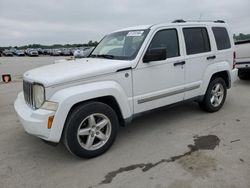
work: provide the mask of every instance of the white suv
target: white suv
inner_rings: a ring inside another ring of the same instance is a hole
[[[228,27],[223,21],[207,22],[187,22],[180,19],[169,24],[162,24],[139,26],[116,31],[105,36],[91,53],[88,58],[75,60],[46,66],[31,70],[24,74],[23,91],[18,96],[15,102],[15,108],[25,130],[29,133],[51,142],[57,143],[62,140],[70,152],[80,157],[88,158],[97,156],[107,151],[115,139],[119,125],[123,125],[131,121],[136,114],[185,100],[192,99],[198,102],[201,108],[209,112],[216,112],[222,107],[226,97],[227,91],[237,77],[237,71],[234,67],[234,44],[232,36],[228,31]]]

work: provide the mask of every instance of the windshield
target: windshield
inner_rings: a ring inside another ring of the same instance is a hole
[[[149,30],[133,30],[131,31],[123,31],[110,34],[104,37],[103,39],[93,51],[89,57],[100,58],[116,59],[123,60],[131,60],[135,58],[144,40],[147,35]]]

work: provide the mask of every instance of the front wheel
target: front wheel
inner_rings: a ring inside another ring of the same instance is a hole
[[[208,112],[215,112],[221,109],[225,101],[227,93],[226,83],[225,83],[224,79],[220,78],[214,78],[210,83],[208,87],[205,95],[203,101],[199,103],[200,107],[204,110]]]
[[[116,138],[119,122],[116,114],[113,109],[109,106],[103,103],[99,102],[89,102],[83,105],[76,107],[70,115],[65,126],[64,135],[64,141],[65,145],[70,152],[79,157],[86,158],[90,158],[98,156],[102,154],[108,150],[111,146]]]

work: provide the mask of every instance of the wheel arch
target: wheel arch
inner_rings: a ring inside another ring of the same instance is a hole
[[[118,83],[111,81],[105,81],[103,82],[99,82],[82,85],[75,86],[61,90],[56,93],[51,97],[51,101],[58,102],[59,106],[56,112],[52,127],[50,134],[50,138],[55,142],[59,142],[61,138],[62,134],[67,118],[74,108],[87,102],[92,101],[96,101],[104,103],[108,105],[115,110],[118,116],[120,123],[124,125],[124,120],[132,116],[133,109],[131,105],[132,105],[132,100],[126,94],[126,93]]]
[[[207,89],[208,86],[211,81],[212,80],[217,77],[220,77],[224,79],[226,83],[226,85],[228,89],[231,88],[231,79],[232,81],[231,74],[231,70],[230,66],[228,62],[219,62],[221,63],[217,63],[209,65],[206,70],[204,74],[202,85],[201,95],[204,95],[206,93]]]
[[[85,104],[93,101],[94,102],[100,102],[105,104],[111,107],[116,113],[118,117],[119,121],[120,124],[122,125],[126,124],[125,123],[122,113],[121,109],[117,101],[114,96],[108,95],[109,96],[105,96],[89,99],[84,101],[80,101],[72,106],[68,113],[67,117],[65,122],[66,122],[71,113],[78,107]]]
[[[228,90],[231,86],[231,84],[229,72],[227,70],[223,70],[225,71],[222,71],[214,73],[210,79],[209,83],[214,79],[219,77],[223,79],[225,82]]]

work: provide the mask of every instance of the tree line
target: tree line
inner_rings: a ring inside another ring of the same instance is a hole
[[[48,49],[65,48],[75,48],[91,46],[95,46],[99,43],[96,41],[92,41],[91,39],[88,43],[80,44],[81,43],[77,44],[56,44],[48,45],[36,44],[32,44],[20,46],[12,46],[4,47],[0,47],[0,50],[5,49],[15,48],[18,49],[25,49],[29,48],[34,49],[39,48],[44,49]]]
[[[239,41],[250,40],[250,34],[246,34],[240,33],[238,35],[234,34],[233,37],[234,35],[234,39],[235,41]]]

